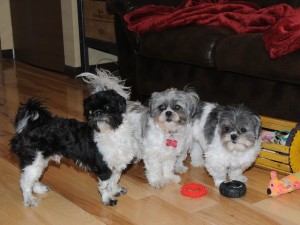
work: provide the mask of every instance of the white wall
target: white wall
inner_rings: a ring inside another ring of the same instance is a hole
[[[14,48],[13,43],[13,39],[11,22],[10,7],[9,0],[0,0],[0,31],[1,49],[3,50],[12,49]]]

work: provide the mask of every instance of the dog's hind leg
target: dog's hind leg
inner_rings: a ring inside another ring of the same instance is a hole
[[[32,195],[32,191],[36,191],[40,194],[42,190],[46,190],[45,186],[38,182],[45,168],[48,164],[48,160],[44,159],[44,158],[40,152],[38,152],[36,157],[32,164],[28,165],[22,169],[22,172],[20,180],[20,185],[22,190],[23,196],[23,200],[24,206],[28,207],[33,206],[38,206],[37,198]]]

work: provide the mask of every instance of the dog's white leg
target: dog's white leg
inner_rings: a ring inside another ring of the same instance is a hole
[[[185,173],[185,171],[186,173],[188,169],[189,168],[184,165],[184,162],[187,156],[187,151],[184,151],[186,152],[180,154],[177,158],[175,164],[175,172],[181,174]]]
[[[214,159],[210,158],[206,158],[205,166],[208,173],[212,176],[216,187],[220,187],[219,186],[222,182],[226,181],[227,175],[227,169],[225,165],[221,164],[220,163],[216,165],[214,161]]]
[[[127,193],[127,189],[123,187],[119,187],[118,183],[120,179],[122,172],[116,171],[115,172],[114,171],[110,180],[111,181],[110,184],[113,195],[117,197],[123,195]]]
[[[164,179],[165,179],[165,182],[170,183],[179,183],[181,180],[180,176],[175,174],[174,175],[175,159],[165,160],[162,166]]]
[[[101,181],[99,178],[99,185],[98,189],[101,194],[102,198],[102,203],[105,205],[113,206],[117,204],[117,200],[114,198],[122,195],[123,195],[127,193],[127,190],[124,188],[120,188],[118,185],[119,180],[121,175],[121,172],[117,171],[113,171],[111,176],[108,180],[104,181]]]
[[[204,161],[203,150],[199,142],[195,140],[194,139],[190,153],[191,161],[191,165],[195,167],[199,167],[204,166]]]
[[[165,183],[162,171],[162,165],[160,161],[159,162],[159,157],[147,157],[147,159],[144,159],[145,168],[146,172],[145,174],[148,181],[151,186],[155,188],[162,188],[165,184]]]
[[[207,168],[208,173],[212,176],[216,187],[219,187],[222,182],[226,181],[226,177],[227,177],[226,173],[223,171],[218,171],[211,168]],[[226,171],[226,168],[223,169]]]
[[[235,180],[240,181],[245,183],[245,181],[246,183],[248,179],[247,177],[243,175],[243,171],[245,171],[241,168],[237,168],[233,169],[230,169],[229,173],[228,176],[229,174],[229,179],[231,180]]]
[[[42,184],[41,182],[37,181],[36,183],[35,181],[33,188],[33,192],[39,194],[43,194],[51,190],[50,189],[47,185]]]
[[[109,185],[111,177],[109,180],[103,181],[102,182],[99,178],[99,184],[98,189],[101,194],[102,198],[101,202],[105,205],[113,206],[117,204],[117,200],[114,197],[114,195],[110,189],[111,189],[110,184]]]
[[[37,183],[41,176],[43,172],[43,171],[48,164],[48,160],[44,159],[41,153],[38,153],[36,158],[31,165],[29,165],[24,168],[23,168],[20,180],[20,185],[22,190],[23,196],[23,200],[24,206],[28,207],[33,206],[38,206],[37,198],[32,195],[32,192],[36,183]]]

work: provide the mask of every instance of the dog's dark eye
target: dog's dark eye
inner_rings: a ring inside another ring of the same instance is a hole
[[[163,105],[161,105],[157,108],[159,108],[159,110],[163,111],[167,108]]]
[[[174,109],[177,111],[181,109],[182,107],[179,105],[175,105]]]
[[[223,133],[224,132],[226,133],[230,131],[230,128],[227,126],[226,125],[223,129]]]
[[[103,107],[105,111],[109,111],[111,109],[109,105],[104,105]]]
[[[246,128],[241,128],[241,133],[244,133],[248,130]]]

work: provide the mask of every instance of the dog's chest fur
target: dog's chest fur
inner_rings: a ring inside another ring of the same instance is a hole
[[[145,151],[148,151],[160,153],[162,155],[170,155],[168,154],[175,155],[175,156],[186,150],[187,151],[192,142],[191,133],[191,126],[188,124],[179,130],[175,132],[168,132],[164,131],[156,126],[154,122],[150,120],[148,125],[151,127],[146,134],[146,137],[144,141],[145,149]],[[173,142],[173,145],[172,143],[168,144],[166,143],[168,142]]]
[[[117,129],[103,132],[94,132],[94,140],[98,148],[104,159],[107,163],[109,168],[113,170],[117,170],[119,171],[125,169],[127,165],[132,161],[137,154],[137,143],[132,134],[132,129],[129,124],[126,118],[124,118],[123,122]]]
[[[257,156],[258,153],[260,149],[260,140],[257,140],[253,146],[249,148],[245,151],[227,151],[223,145],[222,145],[218,135],[216,135],[214,141],[210,144],[208,148],[205,148],[209,150],[205,152],[205,157],[208,157],[213,156],[216,160],[218,162],[222,161],[223,163],[227,163],[228,168],[229,167],[238,167],[242,165],[249,164],[249,162],[253,162]]]

